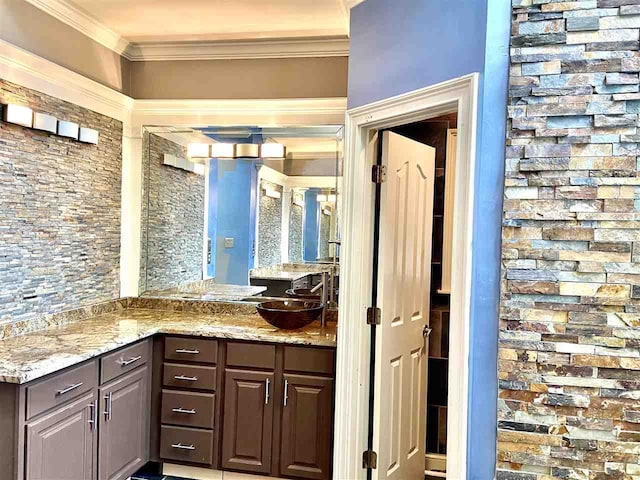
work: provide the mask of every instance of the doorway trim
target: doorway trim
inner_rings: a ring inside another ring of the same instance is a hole
[[[345,127],[344,200],[342,231],[341,299],[337,348],[336,413],[334,439],[334,479],[365,479],[366,471],[362,466],[362,454],[367,448],[369,389],[370,329],[366,322],[366,311],[371,299],[374,213],[374,185],[371,181],[371,170],[375,157],[368,147],[371,136],[375,131],[431,118],[454,111],[458,111],[458,136],[454,196],[451,287],[450,338],[463,340],[451,342],[449,356],[449,380],[447,458],[447,478],[451,480],[466,480],[469,373],[469,331],[472,261],[472,242],[479,74],[475,73],[352,109],[347,111]]]

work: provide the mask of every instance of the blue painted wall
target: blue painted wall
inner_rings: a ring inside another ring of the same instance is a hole
[[[486,18],[487,2],[483,0],[367,0],[351,10],[349,74],[348,85],[348,107],[352,108],[474,72],[482,72],[484,65]]]
[[[318,190],[313,188],[305,191],[305,212],[303,232],[303,259],[306,261],[316,261],[318,257],[318,231],[319,227],[318,222],[318,204],[317,200]]]
[[[475,199],[475,219],[473,238],[473,269],[471,311],[471,323],[468,461],[467,474],[470,480],[485,480],[494,477],[496,464],[497,394],[497,351],[501,221],[504,168],[510,3],[506,0],[368,0],[351,10],[351,36],[348,101],[349,109],[474,72],[480,73]]]
[[[208,190],[209,195],[207,215],[208,219],[208,238],[211,243],[211,259],[207,266],[207,275],[210,277],[215,278],[216,274],[215,262],[216,258],[215,252],[217,232],[218,198],[218,159],[211,159],[209,163]]]
[[[255,160],[239,159],[237,160],[210,160],[218,163],[217,193],[218,205],[216,222],[217,226],[215,246],[215,270],[217,283],[248,285],[249,281],[249,270],[252,266],[252,241],[255,230],[255,212],[252,217],[252,203],[255,210],[255,199],[251,200],[256,190]],[[234,239],[234,248],[224,248],[224,241],[226,237]]]

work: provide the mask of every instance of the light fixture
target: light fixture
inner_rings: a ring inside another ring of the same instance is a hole
[[[260,157],[265,158],[284,158],[286,155],[286,150],[284,144],[274,143],[264,143],[260,145]]]
[[[270,187],[267,187],[265,190],[265,195],[269,197],[278,199],[281,198],[281,193],[277,190],[274,189]]]
[[[11,123],[22,126],[31,128],[33,125],[33,110],[28,107],[11,104],[3,105],[3,118],[5,122]]]
[[[326,198],[328,198],[327,202],[336,202],[337,197],[336,196],[335,194],[331,194]]]
[[[215,143],[211,145],[211,158],[234,158],[235,154],[235,145],[230,143]]]
[[[236,144],[235,148],[236,152],[235,158],[259,158],[259,144]]]
[[[79,134],[79,141],[85,143],[94,144],[98,144],[99,137],[99,133],[97,130],[84,127],[81,127]]]
[[[34,113],[33,128],[35,129],[45,131],[51,133],[57,133],[57,124],[58,120],[53,116],[37,112]]]
[[[304,207],[305,204],[303,196],[299,194],[297,194],[292,197],[292,203],[300,207]]]
[[[317,197],[317,202],[326,202],[327,200],[327,195],[323,194],[318,194]]]
[[[193,158],[210,158],[210,145],[201,143],[190,143],[187,147],[187,153],[188,157]]]
[[[58,127],[57,134],[61,136],[73,139],[78,140],[79,130],[79,126],[77,123],[65,121],[58,121]]]

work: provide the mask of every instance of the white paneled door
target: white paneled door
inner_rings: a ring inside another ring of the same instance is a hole
[[[428,340],[426,330],[429,320],[432,232],[435,168],[435,149],[386,130],[382,142],[382,162],[386,167],[386,181],[381,185],[377,304],[381,311],[381,321],[376,334],[376,350],[373,446],[378,455],[377,469],[373,470],[373,478],[381,479],[416,480],[424,478],[424,461],[426,437],[426,392]]]

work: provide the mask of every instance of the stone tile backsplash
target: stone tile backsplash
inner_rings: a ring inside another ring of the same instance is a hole
[[[140,293],[150,290],[162,290],[203,279],[203,247],[205,184],[205,177],[200,175],[163,164],[165,154],[170,154],[180,158],[186,158],[186,148],[160,136],[145,132],[143,140],[143,197],[141,230],[141,267],[139,287]]]
[[[35,320],[40,317],[119,298],[122,122],[72,104],[0,79],[0,103],[14,103],[98,130],[100,134],[99,145],[90,145],[0,121],[0,323]]]
[[[640,304],[637,286],[640,282],[640,215],[639,136],[640,0],[513,0],[512,32],[502,256],[503,270],[500,324],[498,427],[498,480],[603,479],[640,480]]]

